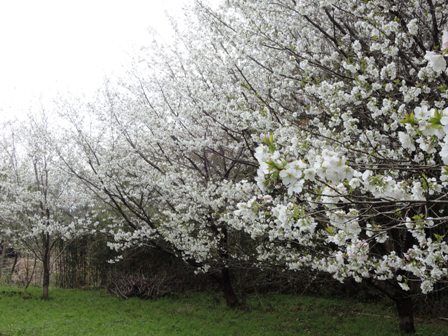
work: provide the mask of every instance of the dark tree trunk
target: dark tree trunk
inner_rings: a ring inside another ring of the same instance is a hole
[[[0,278],[2,278],[4,265],[6,257],[6,244],[5,242],[1,242],[0,246],[1,244],[2,251],[0,255]]]
[[[402,335],[410,335],[415,334],[413,303],[411,297],[407,296],[405,297],[400,297],[395,299],[399,320],[399,325],[400,331]]]
[[[49,295],[50,273],[50,241],[49,236],[50,235],[46,234],[44,240],[44,244],[43,265],[43,281],[42,285],[43,291],[42,298],[45,300],[49,299]]]
[[[11,268],[10,275],[10,279],[12,279],[17,265],[19,254],[18,256],[18,252],[16,252],[14,256],[14,259],[13,264]]]
[[[28,257],[27,260],[27,265],[26,276],[26,280],[25,291],[29,287],[32,281],[34,276],[37,263],[37,260],[35,256],[34,258],[33,267],[31,272],[31,276],[29,273],[28,262]]]
[[[45,300],[49,299],[49,287],[50,273],[49,268],[47,262],[44,262],[43,273],[43,282],[42,286],[43,290],[42,298]]]
[[[226,302],[227,306],[231,308],[234,308],[240,305],[240,303],[236,295],[232,284],[231,273],[229,268],[222,268],[221,273],[221,282],[222,288]]]

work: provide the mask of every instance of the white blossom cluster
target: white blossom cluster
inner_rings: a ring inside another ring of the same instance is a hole
[[[48,125],[40,120],[34,120],[20,129],[15,125],[5,125],[2,130],[4,136],[1,142],[0,191],[0,241],[7,242],[17,250],[24,249],[32,253],[40,260],[54,248],[57,242],[68,241],[80,236],[90,234],[98,224],[91,215],[93,209],[89,205],[89,198],[74,178],[62,170],[55,151],[49,138]]]
[[[341,281],[348,278],[386,282],[404,290],[419,290],[426,294],[448,277],[447,214],[448,197],[448,75],[446,59],[448,49],[447,2],[442,0],[401,2],[378,0],[229,0],[217,11],[197,1],[184,28],[177,27],[175,44],[166,46],[155,41],[138,55],[130,79],[109,85],[93,103],[61,107],[69,124],[60,142],[59,153],[71,174],[112,210],[115,217],[103,231],[113,237],[110,247],[117,251],[143,245],[156,246],[182,258],[202,271],[230,268],[238,262],[273,263],[292,270],[311,269],[329,273]],[[28,200],[18,199],[9,206],[19,208]],[[56,217],[46,230],[59,230]],[[42,232],[42,225],[36,225],[35,233]]]
[[[260,136],[255,156],[259,164],[256,181],[265,196],[252,198],[249,202],[240,204],[236,215],[244,224],[237,224],[254,237],[267,237],[270,243],[260,248],[260,259],[272,258],[292,269],[305,267],[331,273],[341,281],[349,277],[359,281],[365,278],[397,281],[403,290],[409,290],[411,282],[419,284],[423,293],[430,293],[436,283],[448,279],[448,262],[446,226],[448,144],[447,65],[445,58],[448,33],[439,30],[435,38],[424,23],[439,20],[447,9],[443,1],[436,1],[436,18],[421,9],[422,1],[410,1],[400,8],[387,1],[305,1],[260,2],[275,13],[265,20],[277,24],[276,32],[286,29],[275,16],[290,14],[289,41],[279,41],[276,48],[288,50],[301,69],[288,73],[295,78],[300,88],[289,87],[303,103],[272,132]],[[244,12],[250,17],[258,15],[253,2],[252,12]]]

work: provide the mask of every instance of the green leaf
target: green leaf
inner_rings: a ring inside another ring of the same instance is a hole
[[[240,83],[241,87],[247,90],[250,90],[250,86],[246,83],[241,83],[241,85]]]
[[[414,215],[412,218],[412,219],[415,223],[415,224],[419,226],[423,226],[424,225],[424,221],[425,217],[423,214],[417,214],[419,215]]]
[[[438,86],[438,90],[441,92],[445,92],[448,91],[448,85],[446,84],[442,84]],[[448,52],[448,49],[444,49],[447,50]]]
[[[363,58],[365,57],[361,58],[360,63],[361,71],[364,72],[366,71],[368,64],[367,66],[367,62],[365,58]]]
[[[412,111],[411,113],[407,114],[406,115],[400,122],[403,124],[408,124],[415,125],[417,123],[415,119],[415,115]]]
[[[437,108],[434,113],[433,117],[431,117],[428,121],[431,126],[431,127],[438,128],[442,127],[441,121],[442,117],[442,114]]]
[[[262,141],[262,143],[268,146],[270,152],[272,153],[276,150],[276,146],[274,140],[274,136],[271,132],[270,134],[265,136]]]
[[[434,236],[437,242],[441,243],[445,237],[445,235],[442,235],[435,233]]]
[[[286,162],[282,162],[280,163],[270,160],[266,162],[271,171],[277,172],[285,168]]]
[[[335,230],[332,226],[328,225],[325,229],[326,232],[331,236],[335,235]]]
[[[294,205],[293,209],[292,218],[295,220],[297,220],[303,217],[304,217],[305,214],[303,209],[297,205]]]
[[[384,178],[380,175],[374,175],[369,178],[369,182],[374,185],[379,187],[383,187],[385,185],[383,179]]]
[[[422,187],[423,190],[428,191],[430,187],[429,183],[428,182],[427,178],[425,174],[423,174],[422,178],[420,180]]]

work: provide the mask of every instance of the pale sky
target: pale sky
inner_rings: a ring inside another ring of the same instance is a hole
[[[144,44],[150,38],[146,28],[151,26],[165,38],[170,37],[170,27],[164,11],[173,16],[180,16],[182,7],[193,0],[33,0],[0,0],[0,120],[24,114],[28,111],[28,106],[40,97],[44,100],[54,97],[58,91],[62,93],[69,91],[75,94],[89,93],[100,85],[104,77],[119,73],[122,65],[127,63],[133,50]]]

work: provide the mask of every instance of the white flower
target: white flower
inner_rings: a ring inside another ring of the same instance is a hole
[[[350,168],[346,164],[346,157],[340,156],[336,153],[329,151],[324,151],[322,157],[322,161],[321,168],[323,169],[323,173],[327,180],[332,182],[337,183],[347,178],[351,178],[352,176]]]
[[[405,291],[409,291],[410,289],[409,285],[406,283],[400,282],[398,283],[401,288]]]
[[[269,156],[269,154],[267,146],[261,145],[257,147],[254,154],[255,158],[260,162],[263,162],[267,160]]]
[[[417,35],[418,31],[418,20],[416,19],[412,19],[407,25],[408,30],[411,35]]]
[[[421,283],[421,289],[423,294],[426,294],[432,291],[433,289],[433,285],[430,280],[426,280]]]
[[[448,31],[443,31],[442,44],[442,48],[441,46],[442,51],[446,49],[448,49]]]
[[[422,201],[426,200],[422,186],[421,182],[414,182],[412,188],[411,193],[412,191],[412,199],[417,200],[422,200]]]
[[[448,163],[448,137],[445,137],[444,141],[441,144],[441,149],[439,153],[440,156],[444,164],[447,165]]]
[[[419,106],[414,109],[415,117],[420,120],[428,120],[431,116],[431,112],[432,114],[433,110],[428,110],[428,107],[424,105],[423,106]]]
[[[427,51],[425,56],[424,58],[429,61],[428,62],[428,66],[432,68],[437,74],[441,74],[446,68],[447,65],[443,55],[438,54],[432,51]]]
[[[302,161],[297,160],[289,163],[286,165],[285,169],[282,170],[279,175],[282,180],[283,184],[288,187],[288,194],[292,195],[294,193],[300,193],[303,187],[304,181],[302,178],[302,171],[307,165]]]
[[[401,144],[402,144],[403,148],[413,151],[416,149],[411,137],[407,133],[403,132],[398,132],[398,136]]]

